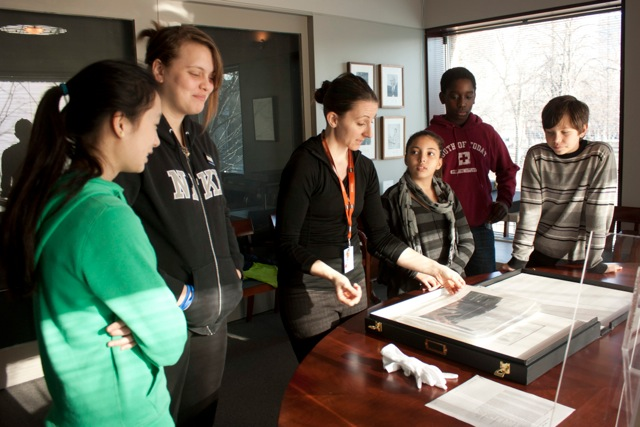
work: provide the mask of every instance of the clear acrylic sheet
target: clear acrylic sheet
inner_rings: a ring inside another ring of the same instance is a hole
[[[563,266],[556,270],[535,269],[537,274],[524,273],[488,286],[506,301],[524,298],[533,300],[538,304],[524,323],[544,323],[530,321],[535,316],[544,315],[566,319],[569,325],[569,341],[563,362],[526,386],[499,382],[494,379],[475,377],[441,397],[430,402],[427,406],[475,426],[555,426],[560,424],[570,426],[640,426],[640,299],[638,286],[640,279],[640,237],[623,234],[616,234],[608,237],[603,256],[606,262],[619,264],[623,268],[620,272],[601,275],[586,272],[585,266],[576,264]],[[600,323],[600,337],[577,351],[571,349],[571,340],[575,341],[574,348],[581,348],[579,331],[573,330],[580,324],[594,318]],[[568,282],[557,278],[560,270],[571,277]],[[413,318],[430,317],[416,308]],[[454,312],[454,326],[460,325],[459,316]],[[481,301],[479,310],[486,306],[486,301]],[[479,382],[475,389],[471,388],[474,381]],[[543,277],[547,272],[554,277]],[[526,341],[520,337],[517,342]]]
[[[623,233],[608,234],[603,255],[605,262],[621,265],[623,271],[601,275],[588,273],[582,265],[580,273],[580,286],[573,309],[576,319],[588,313],[596,315],[601,323],[601,338],[572,356],[567,352],[558,373],[558,369],[550,371],[559,376],[555,397],[556,403],[577,409],[566,421],[568,425],[629,426],[640,426],[639,408],[640,404],[640,344],[639,340],[640,314],[638,291],[640,276],[640,236]],[[578,402],[573,394],[576,389],[588,391],[591,395],[586,403],[583,399]],[[619,303],[620,298],[626,298],[628,310],[607,310]],[[598,281],[603,287],[604,295],[597,296],[599,291],[593,287]],[[598,411],[588,412],[591,407],[598,407]],[[613,287],[617,292],[606,292]],[[570,340],[578,338],[571,334]]]

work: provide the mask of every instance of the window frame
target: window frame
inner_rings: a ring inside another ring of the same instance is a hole
[[[622,168],[621,161],[623,153],[623,96],[623,62],[624,29],[623,8],[621,0],[613,1],[600,1],[576,5],[553,8],[521,14],[496,17],[491,19],[460,23],[426,29],[424,34],[425,38],[426,101],[427,123],[437,114],[444,114],[439,100],[440,86],[440,77],[445,70],[458,64],[452,65],[448,64],[449,59],[445,53],[440,56],[434,55],[434,50],[439,48],[434,40],[440,39],[444,40],[451,36],[518,26],[535,24],[617,11],[621,13],[620,32],[620,65],[618,110],[620,118],[617,123],[617,139],[618,145],[616,154],[618,166],[619,183],[621,179]],[[523,147],[525,153],[528,148]],[[588,105],[590,100],[585,100]],[[540,142],[545,142],[543,137]],[[538,120],[535,126],[539,126]],[[587,139],[591,139],[588,133]],[[519,163],[518,159],[513,160]]]

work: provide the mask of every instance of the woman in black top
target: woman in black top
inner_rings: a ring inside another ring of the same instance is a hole
[[[371,125],[377,113],[378,101],[375,94],[364,80],[346,72],[331,82],[325,81],[315,94],[316,101],[323,104],[327,128],[319,135],[311,138],[295,150],[282,173],[277,211],[277,229],[279,237],[279,264],[278,279],[282,318],[298,360],[302,360],[319,340],[348,317],[365,309],[367,300],[363,298],[364,275],[357,231],[357,222],[360,217],[375,255],[406,268],[431,275],[451,292],[456,292],[464,283],[463,279],[452,270],[417,253],[390,234],[381,204],[378,180],[373,163],[358,151],[364,139],[371,136]]]

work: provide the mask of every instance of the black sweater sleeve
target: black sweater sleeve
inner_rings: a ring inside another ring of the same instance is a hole
[[[304,273],[309,273],[312,265],[320,258],[300,243],[302,230],[307,214],[313,192],[314,182],[317,178],[317,162],[312,161],[304,152],[297,150],[292,156],[282,172],[278,195],[277,210],[277,224],[276,228],[279,239],[278,253],[280,268],[285,266],[294,267],[289,263],[295,263]]]

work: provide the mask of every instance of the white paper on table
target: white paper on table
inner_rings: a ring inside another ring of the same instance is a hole
[[[502,426],[507,427],[556,426],[566,419],[575,409],[571,408],[540,397],[484,378],[476,376],[457,387],[425,405],[430,408],[477,427],[490,427]]]

